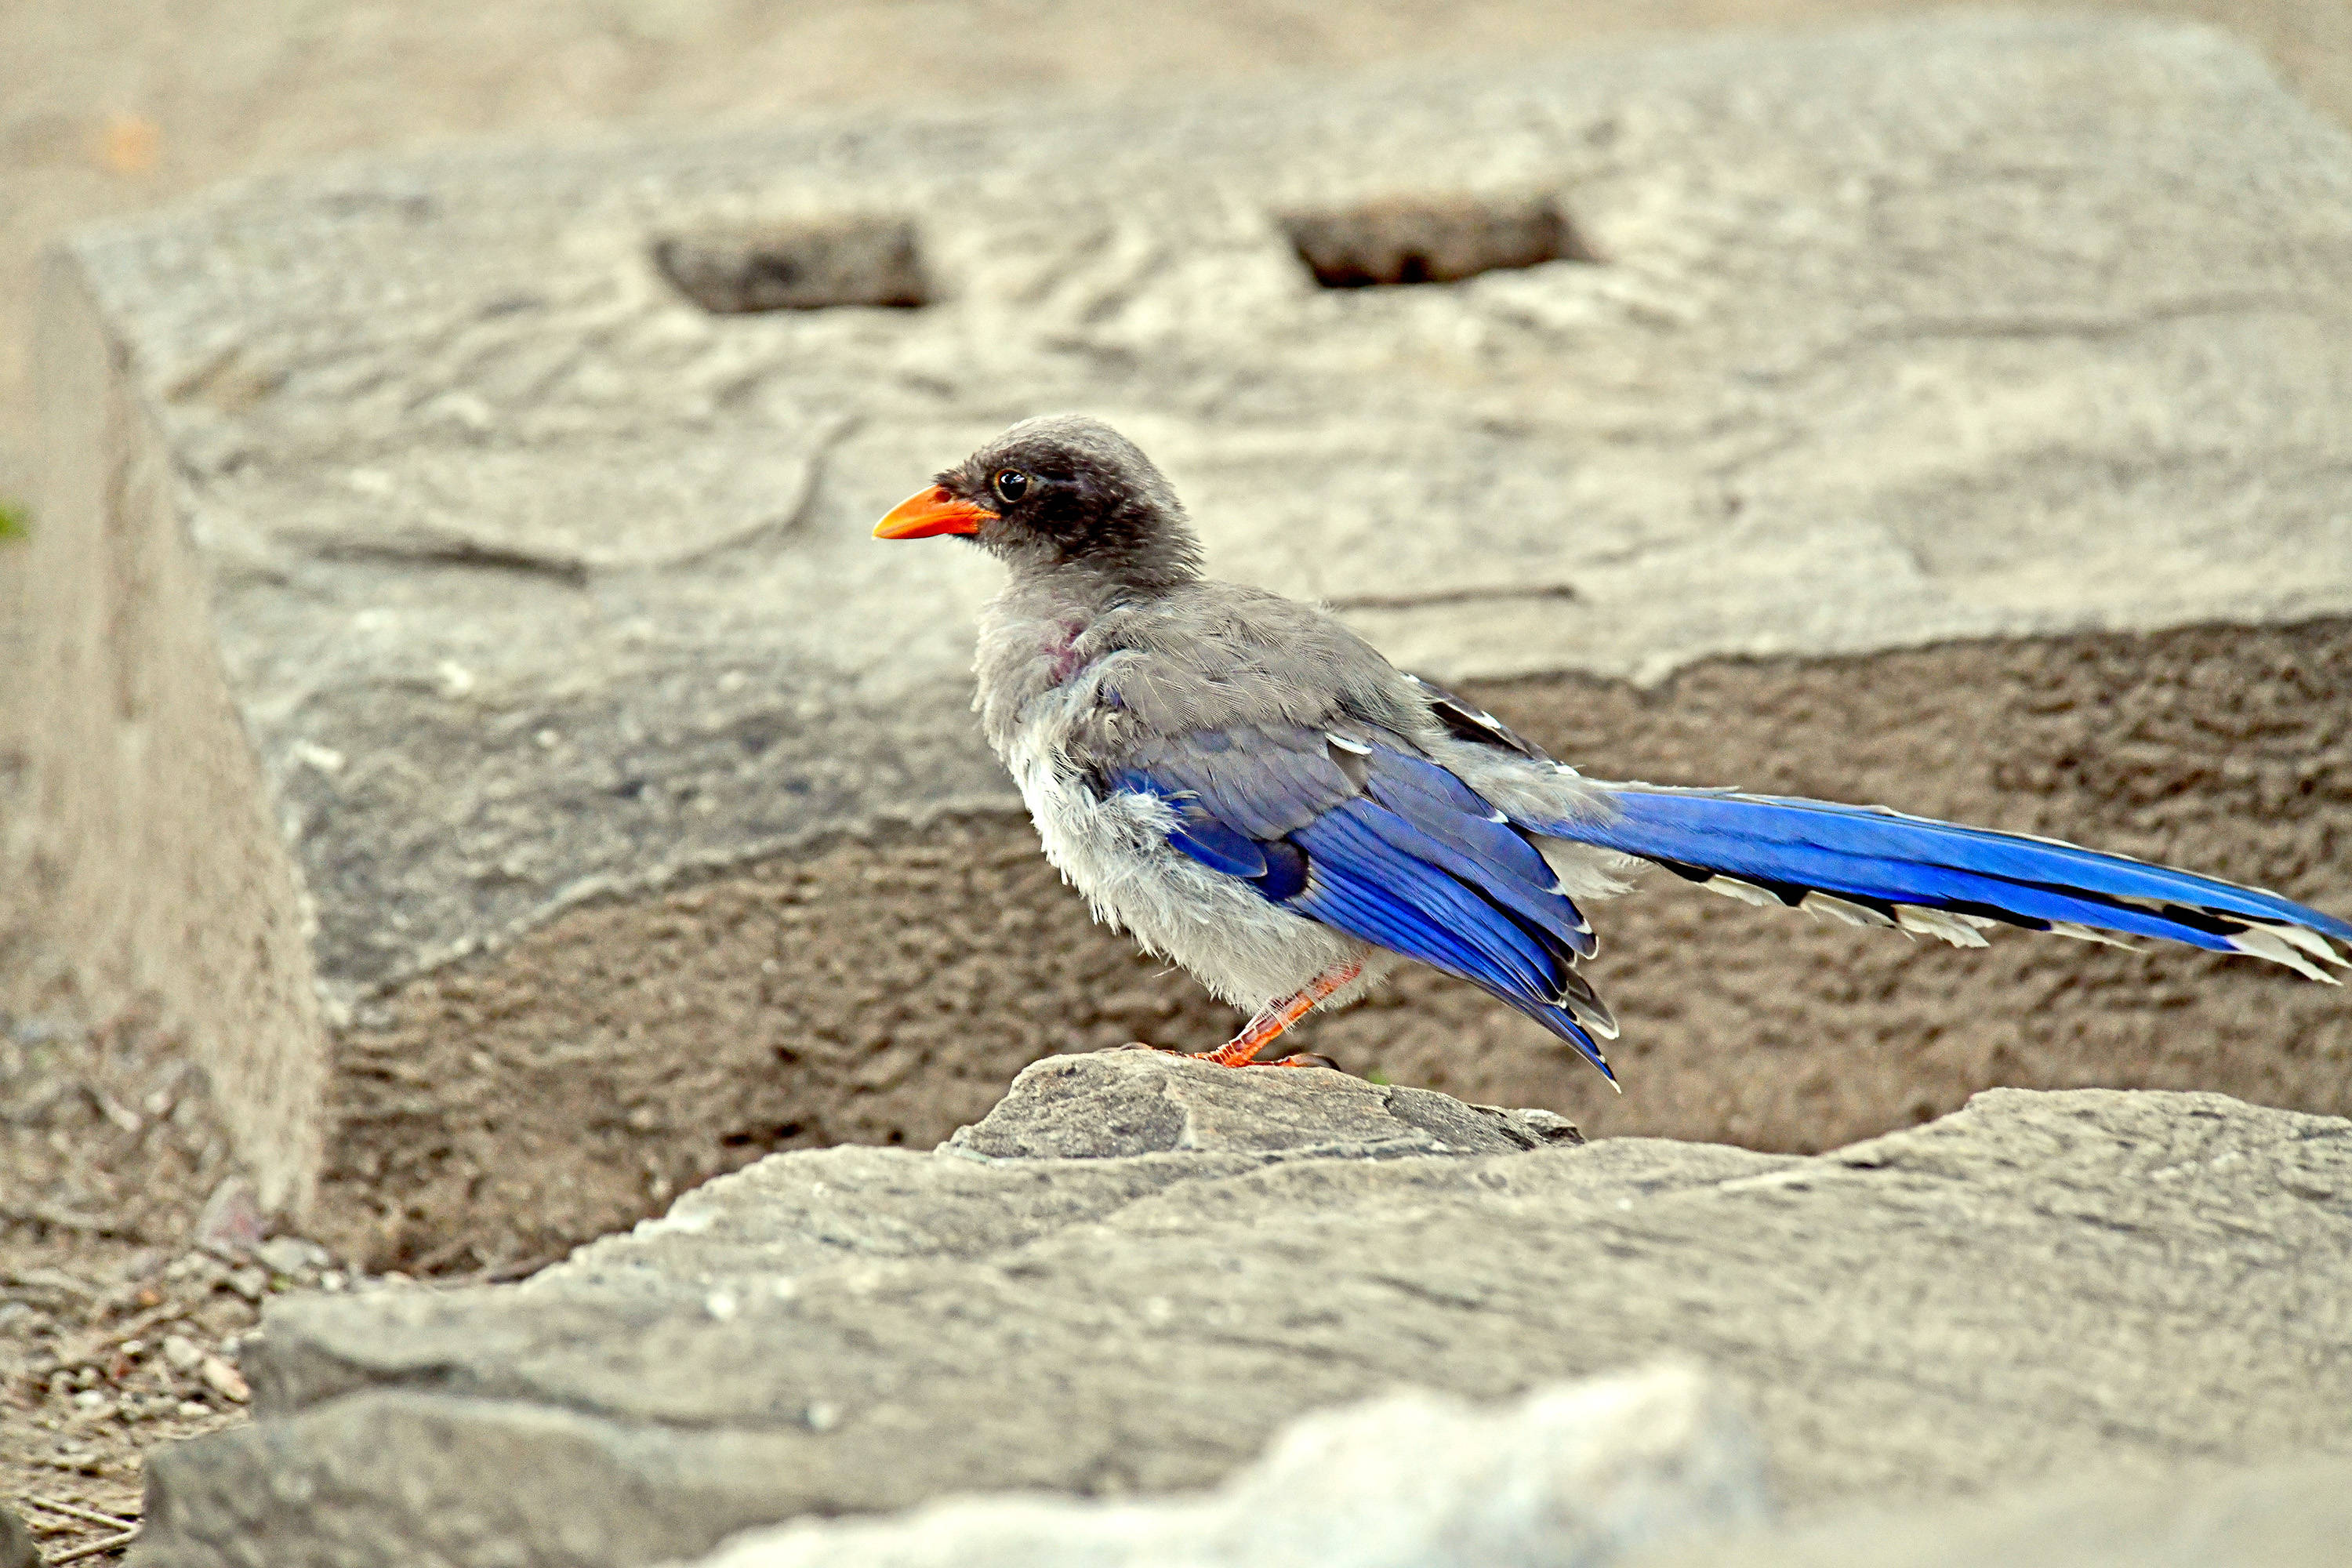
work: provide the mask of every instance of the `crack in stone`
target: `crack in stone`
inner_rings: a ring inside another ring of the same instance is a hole
[[[1425,594],[1340,595],[1328,597],[1324,602],[1334,611],[1401,610],[1487,603],[1533,601],[1578,601],[1580,596],[1572,585],[1563,584],[1524,587],[1471,588],[1438,591]]]

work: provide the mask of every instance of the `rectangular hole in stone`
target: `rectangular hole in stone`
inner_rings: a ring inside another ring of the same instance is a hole
[[[848,306],[912,308],[929,302],[914,224],[896,217],[862,216],[824,221],[712,228],[659,237],[651,247],[654,263],[677,288],[709,311],[728,314]]]
[[[1551,261],[1600,262],[1601,258],[1556,204],[1547,199],[1486,200],[1461,197],[1413,198],[1398,197],[1340,209],[1285,215],[1278,220],[1302,260],[1321,287],[1338,289],[1455,281],[1492,270],[1526,268]]]

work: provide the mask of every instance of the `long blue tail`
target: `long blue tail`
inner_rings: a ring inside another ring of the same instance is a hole
[[[1872,807],[1717,791],[1624,784],[1600,785],[1614,812],[1604,818],[1522,823],[1531,832],[1623,852],[1750,902],[1779,902],[1866,924],[1897,926],[1965,945],[1982,945],[1977,928],[1993,922],[2096,939],[2156,936],[2214,951],[2249,953],[2335,984],[2320,963],[2347,964],[2333,942],[2352,943],[2352,924],[2274,894],[2055,841],[1952,825]]]

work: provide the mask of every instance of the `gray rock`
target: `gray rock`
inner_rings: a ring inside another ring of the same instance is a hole
[[[2290,1462],[2252,1469],[2178,1476],[2161,1486],[2119,1485],[2109,1479],[2074,1480],[2015,1495],[1898,1511],[1876,1508],[1788,1530],[1757,1532],[1640,1556],[1638,1568],[1709,1568],[1734,1562],[1745,1568],[2337,1568],[2352,1555],[2352,1463],[2339,1458]]]
[[[1760,1461],[1747,1426],[1692,1369],[1663,1368],[1539,1390],[1503,1410],[1488,1411],[1426,1394],[1405,1394],[1307,1417],[1284,1431],[1264,1458],[1205,1497],[1153,1503],[1089,1503],[1036,1497],[951,1500],[898,1518],[870,1522],[808,1522],[745,1536],[702,1561],[698,1568],[1600,1568],[1662,1542],[1747,1525],[1769,1515]]]
[[[1049,1059],[1024,1069],[1011,1093],[975,1125],[957,1131],[945,1146],[950,1152],[985,1157],[1093,1159],[1160,1152],[1335,1152],[1344,1155],[1424,1153],[1510,1153],[1549,1144],[1582,1142],[1574,1126],[1550,1112],[1470,1106],[1425,1089],[1369,1084],[1326,1070],[1292,1068],[1245,1073],[1137,1069],[1099,1055]]]
[[[324,1158],[329,1031],[399,1025],[398,987],[603,900],[631,900],[702,869],[1013,798],[964,712],[970,615],[992,572],[963,551],[873,547],[865,525],[925,475],[1018,415],[1079,405],[1123,424],[1178,479],[1222,573],[1328,598],[1400,659],[1443,678],[1580,672],[1650,680],[1712,654],[1864,652],[1955,637],[2305,616],[2352,608],[2344,406],[2352,384],[2352,165],[2346,142],[2216,33],[2129,22],[2007,17],[1761,42],[1745,38],[1470,73],[1296,84],[1202,102],[895,123],[868,118],[700,141],[445,155],[256,183],[71,242],[50,268],[44,307],[45,525],[0,568],[27,574],[29,678],[5,685],[5,728],[22,737],[47,932],[96,994],[158,993],[193,1041],[272,1206],[301,1205]],[[636,1091],[677,987],[612,983],[587,999],[543,979],[520,1010],[591,1016],[560,1043]],[[462,1055],[394,1092],[355,1068],[387,1121],[441,1113],[484,1071]],[[951,1009],[928,1052],[941,1084],[1003,1077]],[[803,1126],[903,1069],[862,1058],[779,1126]],[[915,925],[984,916],[874,890]],[[1458,275],[1450,285],[1329,289],[1326,280]],[[823,984],[793,963],[767,984],[786,1002]],[[713,1096],[758,1088],[748,1061]]]
[[[1755,1419],[1776,1489],[1799,1509],[1977,1491],[2086,1468],[2151,1479],[2193,1465],[2352,1450],[2352,1124],[2195,1094],[1996,1091],[1940,1121],[1810,1159],[1636,1140],[1453,1156],[1402,1150],[1371,1086],[1298,1069],[1237,1073],[1141,1052],[1033,1068],[995,1121],[1002,1154],[845,1149],[774,1156],[518,1288],[276,1300],[247,1363],[257,1424],[152,1457],[150,1561],[175,1564],[482,1561],[621,1564],[701,1552],[748,1523],[907,1509],[954,1494],[1029,1489],[1105,1497],[1216,1486],[1300,1414],[1409,1385],[1486,1400],[1666,1355],[1706,1364]],[[1090,1116],[1139,1125],[1138,1104],[1238,1108],[1229,1095],[1261,1095],[1283,1148],[1194,1115],[1207,1149],[1066,1159],[1052,1148]],[[1330,1088],[1328,1124],[1317,1128],[1299,1097]],[[1034,1158],[1006,1133],[1041,1129]]]
[[[936,1157],[848,1146],[766,1161],[685,1195],[664,1215],[584,1247],[523,1284],[524,1292],[558,1296],[587,1289],[734,1300],[732,1281],[751,1273],[789,1277],[852,1260],[991,1257],[1071,1226],[1092,1224],[1181,1183],[1243,1175],[1272,1161],[1497,1153],[1579,1142],[1575,1127],[1549,1113],[1473,1107],[1425,1091],[1370,1085],[1332,1072],[1289,1069],[1238,1074],[1166,1056],[1115,1053],[1051,1059],[1028,1067],[989,1116],[951,1136]]]

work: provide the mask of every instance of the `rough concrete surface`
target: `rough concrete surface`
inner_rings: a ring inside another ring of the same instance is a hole
[[[559,134],[608,125],[736,123],[823,107],[934,104],[943,79],[961,101],[1026,100],[1072,92],[1110,95],[1386,60],[1504,60],[1617,36],[1734,26],[1796,25],[1940,8],[1948,0],[1351,0],[1304,8],[1282,0],[1231,0],[1214,6],[1102,7],[1076,0],[840,0],[780,8],[752,0],[551,0],[490,8],[459,0],[354,0],[324,9],[306,0],[84,0],[73,5],[15,5],[0,15],[0,493],[23,498],[34,480],[29,321],[37,253],[51,237],[96,218],[136,210],[226,178],[293,167],[331,156],[488,134]],[[2222,25],[2264,54],[2294,90],[2339,120],[2352,119],[2352,16],[2336,0],[2052,0],[2053,8],[2154,14]]]
[[[1215,1485],[1301,1412],[1412,1386],[1478,1401],[1672,1355],[1705,1364],[1755,1420],[1774,1489],[1798,1513],[1972,1493],[2081,1472],[2148,1480],[2352,1448],[2342,1415],[2352,1384],[2352,1124],[2196,1094],[1993,1091],[1939,1121],[1811,1159],[1633,1139],[1496,1154],[1422,1154],[1356,1131],[1375,1089],[1317,1071],[1269,1070],[1215,1080],[1266,1097],[1265,1122],[1297,1125],[1324,1088],[1339,1091],[1329,1142],[1268,1152],[1192,1115],[1193,1150],[1066,1160],[847,1148],[777,1155],[518,1288],[280,1301],[247,1356],[257,1424],[158,1455],[151,1465],[145,1563],[634,1563],[694,1554],[755,1521],[898,1510],[975,1489],[1159,1494]],[[1102,1123],[1152,1121],[1149,1109],[1222,1068],[1121,1051],[1034,1067],[1016,1084],[999,1128],[1076,1119],[1029,1102],[1060,1099]]]
[[[660,1208],[677,1190],[774,1147],[848,1142],[926,1146],[983,1113],[1030,1055],[1145,1040],[1197,1050],[1232,1026],[1195,984],[1097,927],[1044,862],[1026,823],[981,819],[764,862],[652,898],[570,910],[488,963],[445,969],[394,994],[395,1024],[344,1035],[325,1214],[338,1249],[394,1264],[538,1258]],[[2175,950],[2132,954],[2021,936],[1968,953],[1754,911],[1664,879],[1601,912],[1602,951],[1591,972],[1628,1025],[1614,1050],[1628,1089],[1619,1096],[1517,1016],[1435,975],[1408,974],[1357,1008],[1310,1023],[1303,1038],[1349,1068],[1490,1103],[1552,1106],[1594,1134],[1658,1135],[1810,1152],[1956,1109],[1986,1084],[2214,1089],[2258,1102],[2352,1114],[2352,1016],[2342,994],[2260,965]],[[1478,697],[1560,754],[1590,758],[1595,773],[1875,801],[2212,868],[2352,909],[2352,630],[2338,623],[1957,646],[1859,659],[1708,662],[1651,693],[1613,682],[1524,681],[1480,686]]]
[[[1496,1410],[1418,1393],[1305,1416],[1284,1431],[1264,1457],[1202,1498],[1109,1504],[1039,1496],[949,1500],[898,1518],[870,1521],[811,1521],[743,1536],[700,1562],[699,1568],[1601,1568],[1670,1540],[1723,1532],[1769,1517],[1759,1462],[1747,1425],[1693,1368],[1664,1368],[1544,1389]]]
[[[664,880],[1006,795],[961,711],[967,619],[987,572],[954,551],[868,551],[858,521],[990,427],[1039,406],[1081,403],[1127,422],[1187,488],[1223,571],[1329,597],[1402,657],[1448,678],[1573,670],[1654,679],[1714,653],[1868,651],[1955,636],[2303,616],[2352,603],[2339,436],[2351,216],[2346,142],[2217,36],[2151,26],[2010,20],[1598,57],[1590,63],[1318,86],[1216,105],[829,127],[550,154],[472,154],[257,186],[76,244],[51,278],[51,356],[79,378],[26,570],[82,613],[37,626],[41,702],[22,710],[56,938],[96,977],[163,993],[228,1087],[228,1112],[277,1194],[299,1203],[321,1161],[320,1094],[428,1123],[526,1099],[488,1046],[454,1079],[380,1052],[467,988],[497,994],[509,1016],[566,1007],[503,956],[449,964],[576,917],[642,939],[665,921]],[[979,1048],[952,988],[914,1001],[933,1024],[853,1041],[845,1094],[646,1057],[689,994],[624,944],[562,952],[597,1027],[553,1036],[531,1065],[652,1089],[607,1104],[634,1201],[831,1119],[940,1125],[979,1083],[1055,1041]],[[1318,289],[1286,235],[1402,192],[1464,204],[1551,203],[1585,257],[1423,289]],[[681,235],[767,230],[785,268],[800,244],[913,214],[929,306],[710,315],[666,281],[653,248]],[[173,811],[184,794],[226,827],[162,877],[131,836],[71,830]],[[855,847],[841,851],[860,900],[952,933],[995,910],[927,908]],[[437,1200],[378,1181],[374,1211],[349,1217],[397,1250]],[[698,1147],[649,1157],[673,1076],[719,1086],[684,1109]],[[779,962],[763,1005],[828,1006],[795,965]],[[460,1137],[352,1160],[467,1163]],[[913,1116],[867,1106],[862,1076],[912,1084]],[[313,984],[343,1029],[336,1071],[303,1000]],[[712,1132],[750,1101],[814,1103]],[[510,1253],[520,1238],[443,1233],[439,1244]],[[159,659],[178,684],[136,708]],[[1066,970],[1047,1011],[1079,1013]]]
[[[2153,1487],[2081,1479],[2023,1493],[1903,1510],[1868,1510],[1784,1531],[1759,1532],[1638,1556],[1633,1568],[1712,1568],[1731,1562],[1747,1568],[2336,1568],[2352,1557],[2352,1464],[2337,1458],[2287,1462]]]

